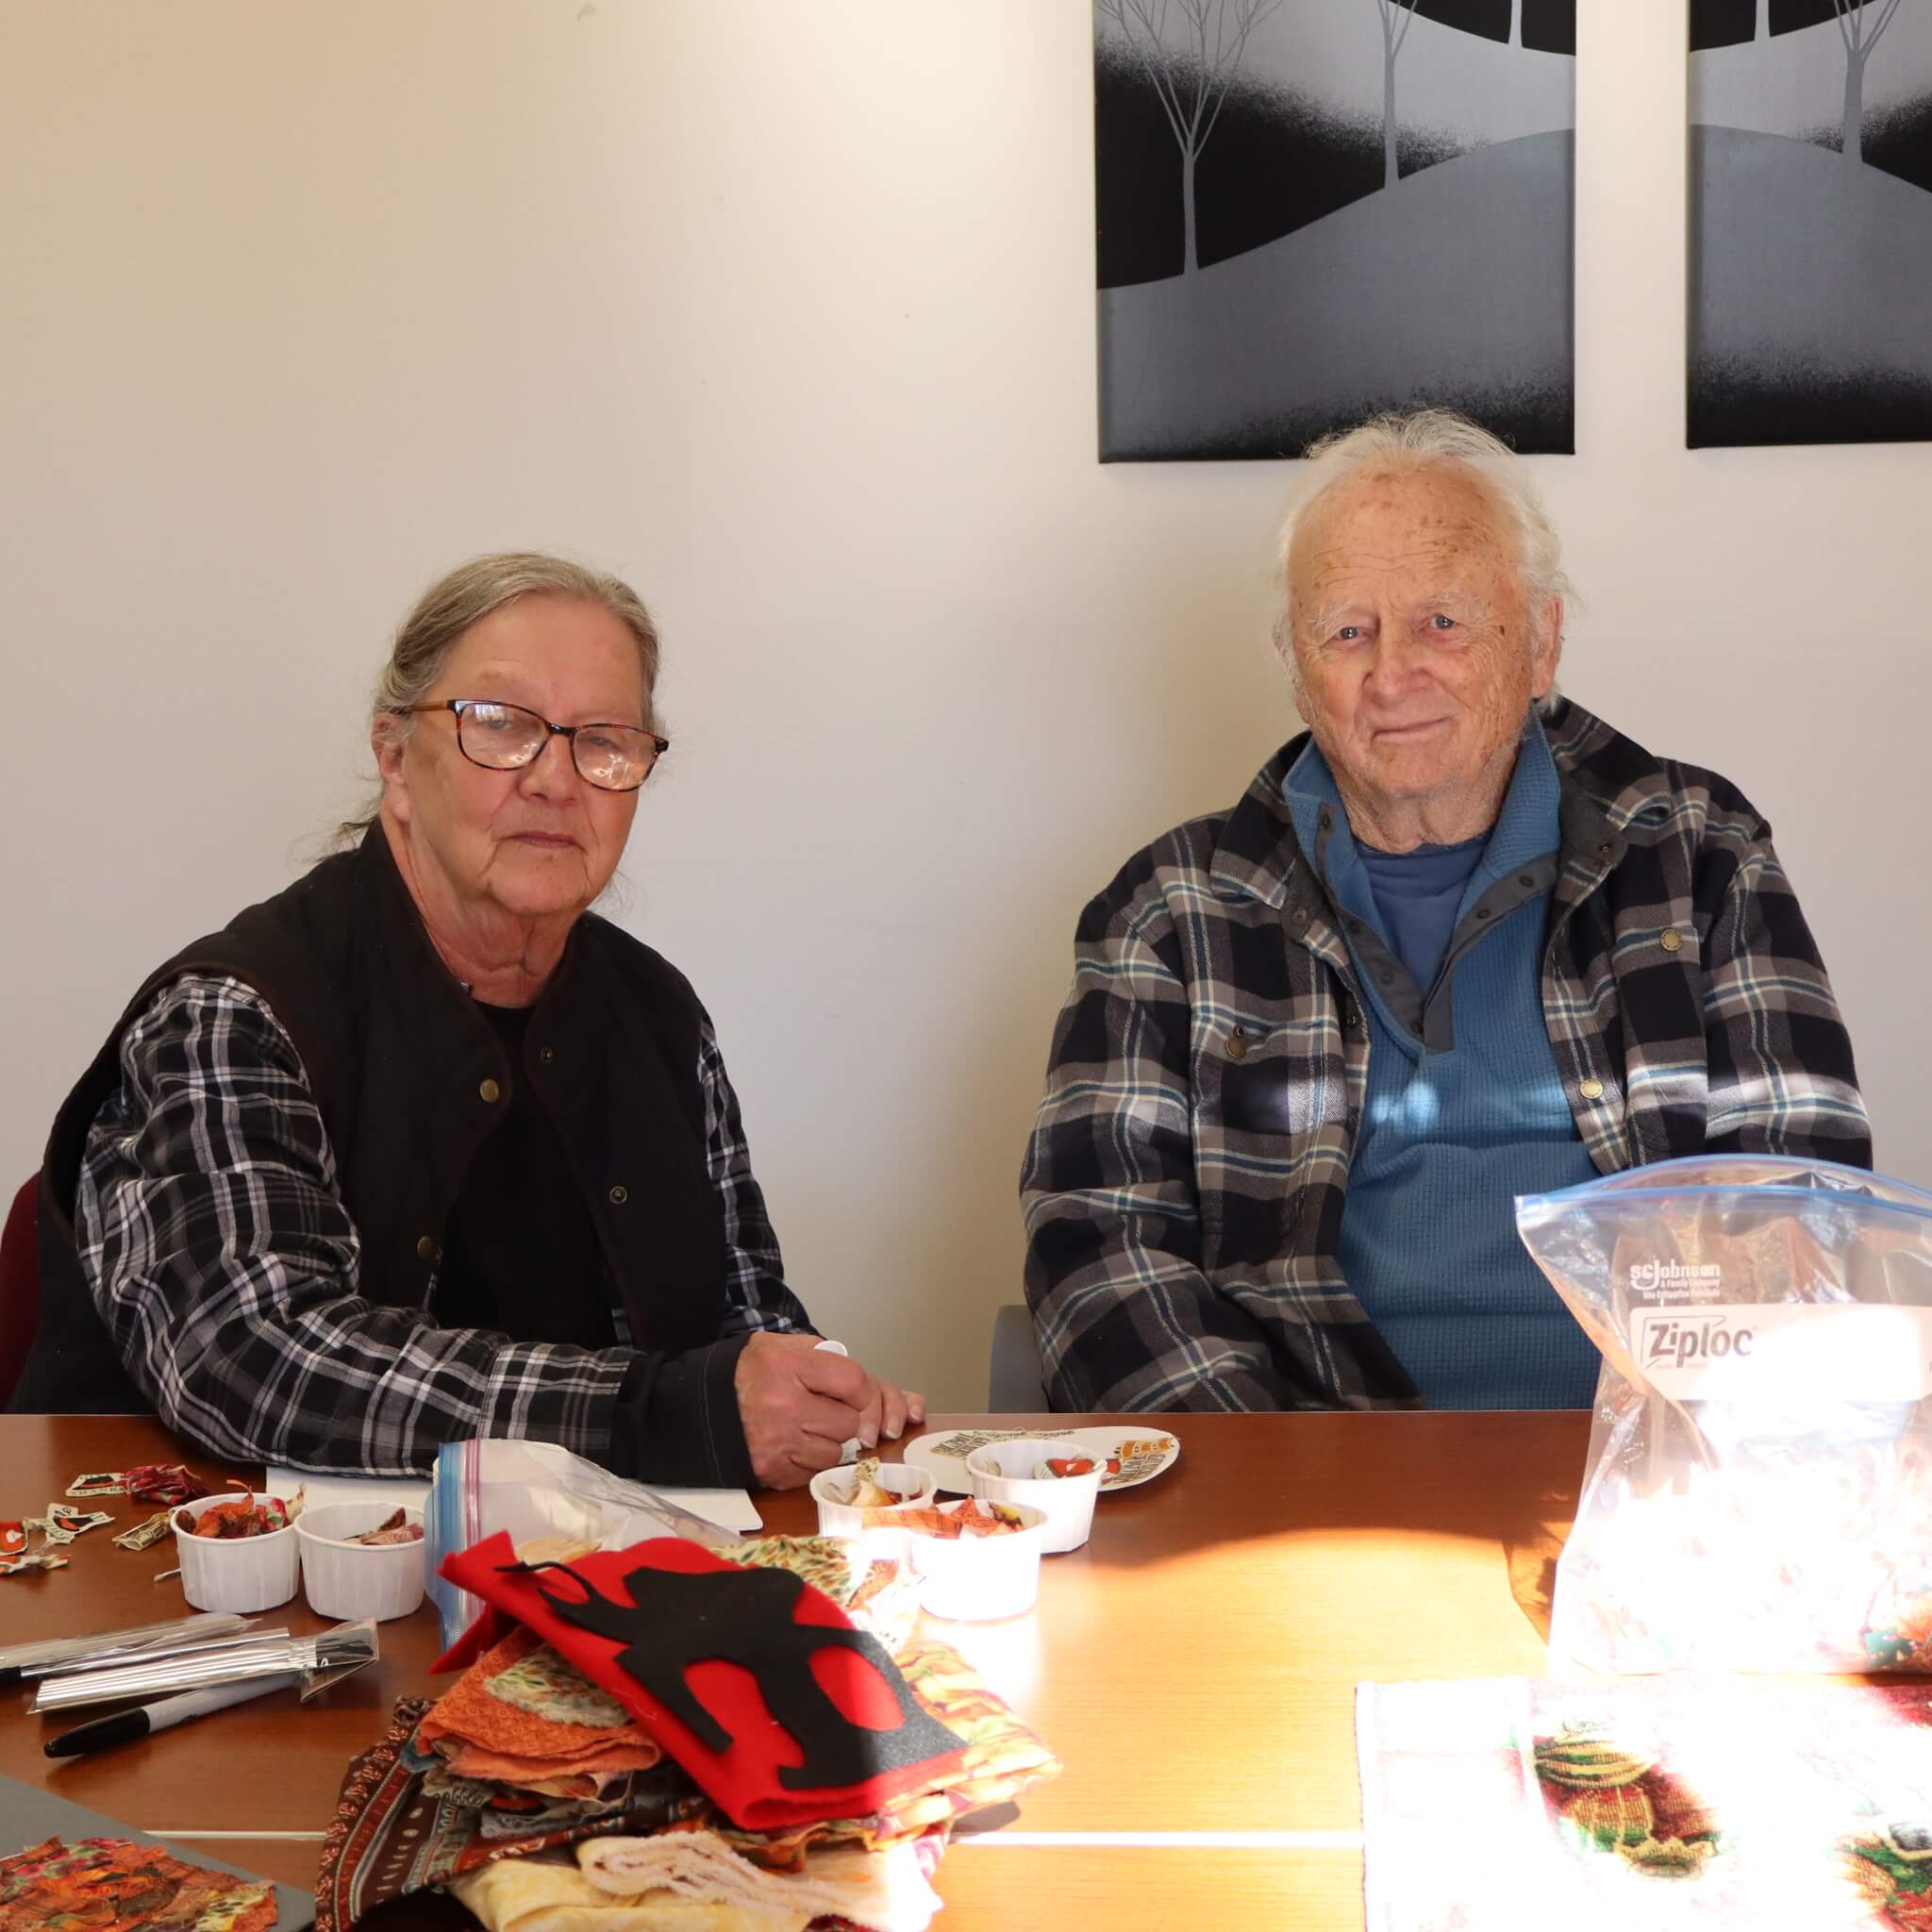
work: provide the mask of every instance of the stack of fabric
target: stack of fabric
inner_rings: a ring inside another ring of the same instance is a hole
[[[519,1627],[489,1650],[423,1720],[415,1732],[414,1744],[441,1760],[424,1778],[431,1794],[452,1793],[487,1813],[502,1814],[525,1826],[535,1818],[549,1823],[610,1814],[629,1796],[633,1774],[659,1765],[664,1752],[632,1715],[532,1633]]]
[[[921,1932],[940,1905],[929,1879],[959,1817],[1011,1799],[1059,1768],[1051,1754],[946,1644],[908,1637],[917,1607],[912,1578],[900,1563],[836,1540],[771,1538],[733,1546],[738,1567],[672,1539],[561,1563],[532,1563],[499,1537],[450,1559],[444,1573],[493,1607],[446,1660],[463,1673],[439,1702],[402,1701],[388,1737],[352,1765],[325,1849],[316,1932],[349,1932],[377,1906],[405,1893],[438,1888],[494,1932],[529,1932],[568,1923],[575,1932],[641,1932],[670,1924],[693,1932],[801,1932],[808,1926]]]

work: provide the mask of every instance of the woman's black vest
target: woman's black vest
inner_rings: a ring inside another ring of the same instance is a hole
[[[521,1065],[512,1065],[491,1028],[433,949],[378,824],[356,850],[327,859],[295,884],[175,956],[143,983],[55,1121],[38,1197],[42,1302],[38,1335],[11,1405],[18,1413],[148,1412],[92,1302],[75,1251],[73,1215],[88,1130],[119,1084],[122,1035],[165,984],[188,974],[234,976],[260,993],[294,1042],[329,1137],[341,1192],[362,1243],[358,1292],[374,1303],[425,1307],[447,1223],[474,1154],[504,1112],[515,1081],[532,1081],[565,1145],[636,1345],[676,1353],[717,1340],[724,1308],[725,1249],[721,1202],[706,1170],[706,1110],[697,1074],[701,1012],[689,982],[655,952],[595,915],[581,916],[528,1024]]]

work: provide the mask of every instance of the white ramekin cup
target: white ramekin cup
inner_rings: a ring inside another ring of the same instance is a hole
[[[927,1614],[954,1621],[977,1622],[1016,1616],[1031,1609],[1036,1601],[1045,1518],[1038,1508],[1014,1505],[1024,1527],[1010,1533],[947,1540],[915,1532],[910,1535],[911,1560],[921,1579],[921,1605]],[[948,1515],[965,1507],[967,1498],[937,1506]]]
[[[375,1528],[394,1513],[394,1506],[377,1500],[339,1502],[307,1508],[296,1522],[304,1591],[313,1611],[339,1621],[384,1621],[408,1615],[420,1606],[425,1588],[425,1541],[374,1546],[351,1542],[347,1539]],[[406,1522],[422,1526],[422,1510],[412,1507],[405,1511]]]
[[[1065,1553],[1080,1548],[1089,1539],[1097,1493],[1106,1474],[1105,1458],[1089,1456],[1095,1467],[1084,1475],[1036,1477],[1032,1473],[1050,1457],[1087,1454],[1063,1440],[1020,1439],[986,1444],[969,1455],[965,1463],[974,1494],[986,1500],[1035,1507],[1045,1516],[1044,1554]]]
[[[817,1507],[820,1534],[831,1536],[858,1536],[865,1530],[865,1509],[841,1500],[853,1488],[856,1478],[850,1465],[823,1471],[813,1477],[808,1488]],[[902,1505],[918,1506],[931,1501],[936,1493],[936,1477],[927,1470],[905,1464],[880,1464],[878,1475],[880,1486],[895,1493]]]
[[[192,1523],[209,1507],[244,1500],[243,1491],[233,1491],[200,1497],[175,1507],[171,1512],[184,1595],[191,1606],[198,1610],[246,1614],[280,1606],[295,1595],[299,1573],[299,1546],[294,1524],[250,1538],[210,1539],[181,1530],[178,1520],[185,1511]],[[276,1500],[268,1492],[249,1492],[244,1499],[256,1504]]]

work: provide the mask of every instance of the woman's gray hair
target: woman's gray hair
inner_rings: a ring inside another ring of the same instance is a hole
[[[435,685],[452,650],[467,631],[489,615],[520,598],[534,595],[558,596],[595,604],[625,625],[639,653],[646,728],[655,728],[653,697],[659,669],[659,637],[655,624],[638,593],[623,579],[564,558],[532,551],[484,555],[457,567],[425,591],[400,625],[372,697],[372,732],[392,745],[406,741],[416,721],[408,711]],[[337,843],[354,842],[376,822],[380,794],[358,815],[339,826]]]
[[[1344,478],[1363,470],[1409,470],[1454,462],[1473,472],[1517,533],[1522,587],[1534,623],[1552,597],[1574,598],[1574,590],[1563,569],[1560,541],[1524,459],[1494,435],[1457,411],[1441,407],[1382,413],[1355,427],[1322,438],[1306,452],[1308,468],[1279,525],[1274,553],[1281,613],[1275,632],[1276,646],[1292,666],[1290,560],[1297,530],[1309,509]],[[1544,707],[1557,701],[1554,687]]]

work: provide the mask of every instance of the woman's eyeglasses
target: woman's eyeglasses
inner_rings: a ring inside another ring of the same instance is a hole
[[[458,748],[471,762],[489,770],[516,770],[535,762],[552,735],[566,739],[575,771],[592,787],[621,792],[640,789],[671,741],[642,728],[613,723],[591,723],[576,725],[559,725],[523,707],[499,701],[458,699],[397,708],[395,715],[446,711],[456,715]]]

